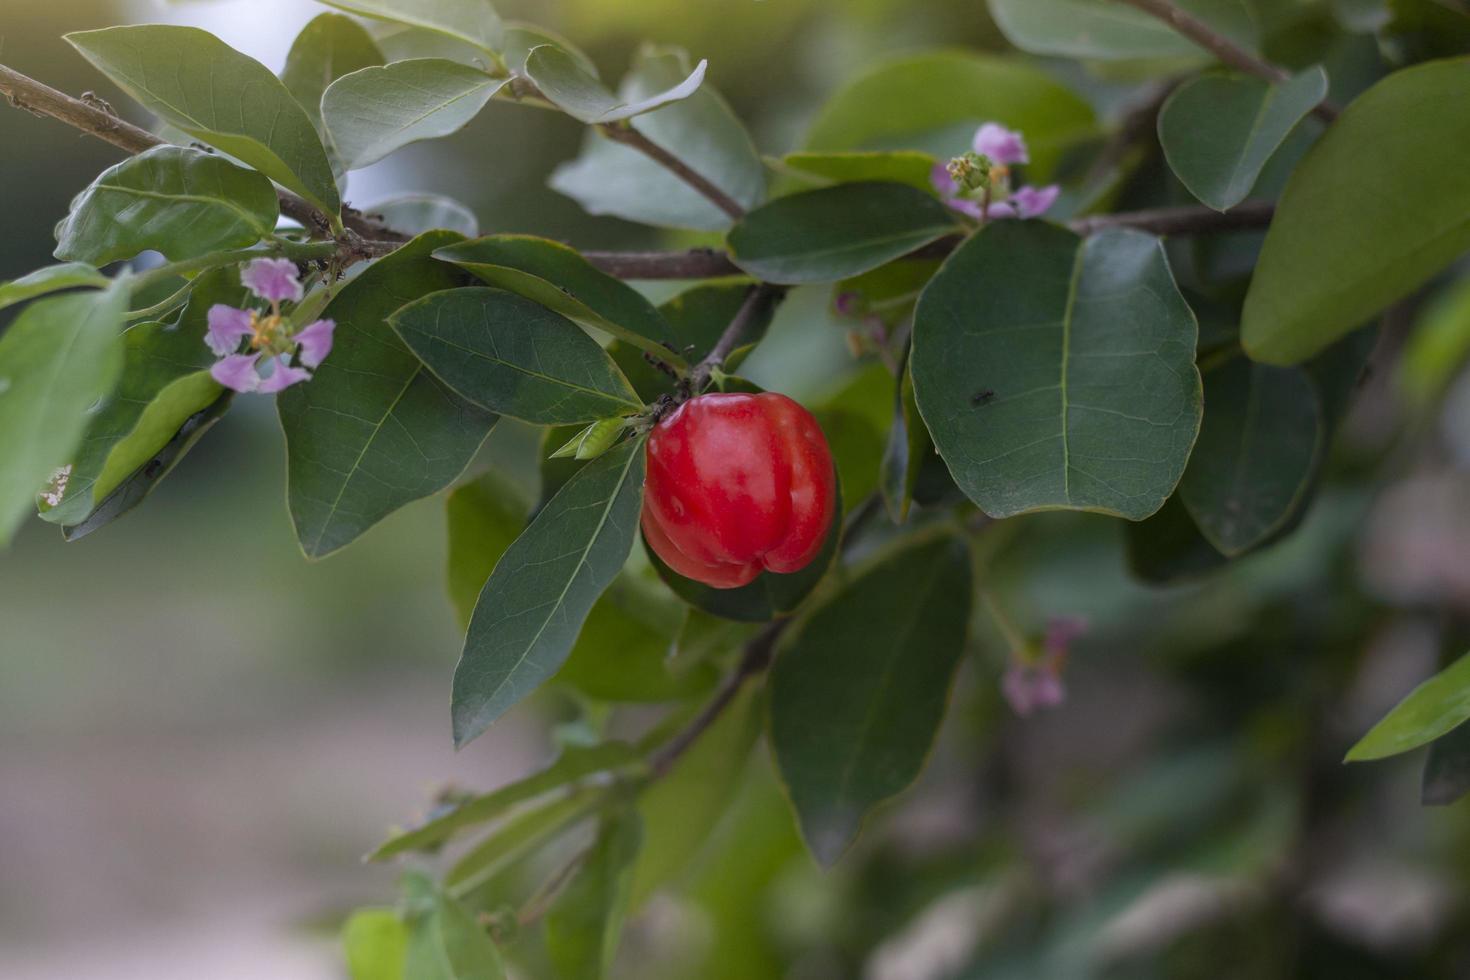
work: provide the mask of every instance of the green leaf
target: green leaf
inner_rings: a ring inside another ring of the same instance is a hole
[[[622,703],[652,703],[682,699],[708,691],[715,679],[714,670],[697,668],[671,672],[668,658],[682,624],[681,613],[686,607],[652,584],[626,574],[618,577],[594,604],[566,662],[554,678],[554,683],[566,685],[595,700]]]
[[[606,792],[603,787],[577,787],[565,795],[539,804],[513,816],[495,828],[479,843],[452,864],[445,876],[445,885],[464,895],[483,884],[514,861],[533,851],[593,812],[605,802]]]
[[[631,550],[639,520],[644,470],[644,440],[632,438],[581,469],[545,507],[499,561],[481,593],[455,674],[453,697],[453,731],[456,745],[462,746],[485,730],[497,717],[553,675],[565,661],[594,602],[618,573]]]
[[[353,19],[338,14],[324,13],[311,20],[297,36],[288,53],[281,81],[320,132],[323,132],[321,108],[322,97],[328,86],[340,77],[367,67],[382,65],[386,59],[369,33]]]
[[[480,592],[500,557],[525,527],[530,505],[514,485],[494,471],[487,471],[469,482],[455,488],[446,501],[448,545],[448,590],[461,630],[467,627]]]
[[[1304,371],[1256,365],[1237,358],[1204,374],[1205,417],[1179,489],[1182,501],[1205,537],[1225,556],[1238,556],[1269,539],[1292,519],[1303,507],[1325,443],[1325,422],[1313,384]]]
[[[351,980],[402,980],[404,962],[407,949],[408,933],[395,910],[383,908],[368,908],[355,911],[343,926],[342,938]]]
[[[643,403],[601,347],[571,321],[532,301],[500,289],[469,287],[434,293],[401,309],[390,318],[395,331],[422,361],[455,392],[490,410],[537,424],[569,424],[640,411]]]
[[[560,980],[601,980],[610,969],[618,944],[631,893],[632,869],[642,843],[642,822],[636,810],[628,809],[604,818],[596,839],[577,873],[550,909],[546,919],[546,939],[548,955]]]
[[[124,365],[117,388],[90,414],[86,431],[70,460],[71,470],[59,505],[41,507],[43,519],[59,524],[77,524],[119,484],[173,438],[186,419],[213,403],[224,390],[207,373],[215,358],[205,342],[207,310],[211,304],[237,302],[244,292],[233,270],[220,270],[202,275],[191,301],[176,324],[149,322],[134,325],[123,333]]]
[[[1227,560],[1202,534],[1181,499],[1181,494],[1176,494],[1167,500],[1160,510],[1142,522],[1130,523],[1125,530],[1126,555],[1130,572],[1141,581],[1157,585],[1171,584],[1199,576],[1223,566]]]
[[[445,196],[433,194],[405,194],[382,201],[363,209],[366,214],[379,216],[387,227],[404,234],[418,235],[437,230],[447,230],[472,238],[480,234],[477,216],[466,206]]]
[[[989,8],[997,25],[1014,46],[1031,53],[1072,58],[1102,60],[1139,58],[1206,57],[1207,53],[1159,18],[1117,0],[989,0]],[[1249,50],[1257,48],[1256,28],[1250,11],[1242,0],[1176,0],[1179,6],[1210,27]]]
[[[288,503],[300,545],[309,557],[319,558],[346,545],[400,506],[445,488],[464,470],[494,423],[495,416],[460,398],[435,378],[391,330],[387,317],[406,302],[459,284],[458,271],[431,258],[434,250],[459,239],[450,231],[425,234],[371,265],[338,292],[323,313],[336,322],[333,350],[308,383],[287,388],[276,400],[287,443]]]
[[[686,183],[637,150],[589,132],[580,157],[555,169],[548,185],[579,202],[591,215],[605,214],[657,226],[722,232],[731,225],[731,218]],[[648,139],[673,154],[748,210],[760,203],[765,194],[766,170],[744,125],[720,95],[710,85],[703,85],[686,99],[630,120],[630,124]],[[677,49],[644,47],[619,89],[619,98],[629,102],[640,102],[674,85],[689,74],[687,57]]]
[[[1222,212],[1241,202],[1250,193],[1268,160],[1292,131],[1327,94],[1328,78],[1322,67],[1315,67],[1277,85],[1255,77],[1226,73],[1211,73],[1193,79],[1176,89],[1164,105],[1158,119],[1158,136],[1171,168],[1196,198]]]
[[[747,299],[752,283],[744,281],[722,281],[705,283],[680,291],[659,306],[660,313],[690,361],[697,361],[707,356]],[[775,315],[776,305],[768,304],[760,309],[749,325],[746,344],[736,349],[725,361],[725,369],[730,372],[736,369],[750,350],[763,339]]]
[[[505,968],[498,948],[473,914],[452,897],[436,890],[432,894],[428,911],[413,920],[408,940],[403,973],[404,980],[506,980]]]
[[[703,60],[679,82],[663,90],[630,100],[614,94],[574,55],[555,45],[547,44],[532,49],[525,61],[524,72],[537,86],[542,94],[569,115],[589,125],[616,123],[687,98],[698,89],[703,80],[707,62]]]
[[[567,746],[556,760],[541,771],[488,793],[472,797],[441,812],[437,810],[422,826],[394,835],[370,855],[369,860],[378,861],[404,853],[436,850],[461,830],[498,819],[519,805],[588,776],[615,771],[631,771],[642,759],[631,746],[622,742],[609,742],[590,746]]]
[[[347,170],[361,169],[414,142],[447,136],[466,126],[508,79],[492,77],[475,68],[442,59],[417,59],[361,69],[333,81],[321,99],[322,118],[332,145]]]
[[[1426,806],[1446,806],[1455,803],[1470,790],[1470,726],[1462,725],[1431,743],[1422,776],[1421,791],[1421,803]]]
[[[919,413],[913,392],[912,377],[906,363],[899,388],[895,393],[894,415],[883,458],[880,488],[890,519],[899,524],[906,522],[924,459],[933,452],[933,443]]]
[[[847,508],[860,503],[877,491],[885,445],[884,438],[873,424],[861,413],[843,407],[824,407],[816,410],[815,415],[827,441],[837,470]]]
[[[82,287],[105,288],[111,281],[92,266],[77,262],[69,262],[45,267],[22,277],[0,284],[0,309],[53,292]]]
[[[273,232],[280,209],[273,185],[263,174],[237,166],[222,157],[191,148],[163,145],[130,158],[106,170],[74,200],[69,216],[59,225],[56,258],[102,265],[152,249],[175,261],[209,252],[252,245]]]
[[[499,52],[503,39],[503,26],[492,5],[486,0],[319,0],[328,6],[365,17],[422,29],[456,39],[493,55]]]
[[[971,592],[970,558],[963,541],[947,536],[904,548],[846,584],[842,590],[804,617],[795,634],[781,644],[770,680],[770,744],[810,850],[821,864],[831,866],[852,843],[871,808],[907,788],[921,771],[943,718],[955,670],[964,651]]]
[[[72,542],[114,521],[141,503],[195,444],[224,415],[233,398],[233,393],[222,389],[206,370],[179,378],[168,385],[147,405],[132,431],[114,446],[94,488],[98,501],[88,516],[62,529],[65,539]]]
[[[1470,718],[1470,653],[1419,685],[1370,730],[1347,754],[1345,762],[1369,761],[1397,755],[1419,747],[1449,733]]]
[[[1039,68],[1011,58],[954,51],[931,51],[881,62],[845,86],[823,107],[809,131],[803,149],[818,152],[856,150],[923,149],[943,158],[967,149],[975,127],[986,121],[996,121],[1025,133],[1032,160],[1029,173],[1032,179],[1050,174],[1064,150],[1094,134],[1096,126],[1090,105]]]
[[[1470,143],[1470,58],[1428,63],[1394,73],[1354,100],[1292,173],[1268,233],[1245,301],[1240,340],[1253,360],[1290,366],[1312,355],[1417,288],[1470,247],[1470,169],[1463,166],[1462,147]]]
[[[803,179],[823,184],[836,184],[860,182],[879,182],[902,183],[932,194],[931,174],[936,161],[932,155],[915,151],[899,150],[879,152],[812,153],[808,152],[789,153],[780,159],[783,166]]]
[[[112,392],[123,366],[123,347],[120,331],[129,291],[123,282],[108,289],[44,299],[26,308],[0,337],[0,432],[5,433],[5,451],[0,457],[0,546],[8,544],[17,527],[35,505],[37,495],[59,467],[66,465],[87,428],[89,408]]]
[[[794,573],[782,574],[763,572],[752,582],[734,589],[718,589],[684,577],[669,568],[644,541],[647,558],[667,586],[683,600],[698,609],[721,618],[745,622],[764,622],[794,612],[813,591],[832,567],[840,544],[844,508],[840,480],[832,524],[822,549],[807,567]]]
[[[685,364],[670,348],[678,339],[653,305],[633,288],[594,267],[573,248],[535,235],[492,235],[441,249],[435,257],[457,265],[493,286],[512,291],[584,325],[594,327],[641,348]]]
[[[502,57],[507,67],[513,72],[524,74],[526,59],[536,47],[549,44],[559,48],[576,60],[586,73],[595,77],[599,74],[596,66],[588,56],[564,37],[539,25],[513,21],[505,24]]]
[[[917,404],[938,449],[960,488],[992,518],[1045,509],[1088,510],[1140,520],[1156,511],[1179,482],[1201,422],[1201,380],[1194,363],[1197,323],[1175,285],[1159,241],[1136,231],[1108,231],[1084,240],[1068,231],[1039,222],[994,222],[955,251],[924,291],[915,316],[911,368]]]
[[[866,182],[840,185],[779,198],[745,215],[726,236],[735,263],[756,278],[770,282],[792,284],[834,281],[866,272],[959,229],[950,211],[931,195],[902,184]]]
[[[1424,409],[1438,400],[1451,385],[1470,356],[1470,277],[1465,277],[1449,286],[1433,300],[1418,319],[1395,369],[1397,390],[1417,408]]]
[[[192,27],[160,25],[119,26],[65,36],[89,61],[150,111],[194,138],[218,148],[306,198],[332,217],[340,211],[340,198],[327,154],[310,118],[285,87],[268,69],[206,32]]]
[[[740,785],[750,751],[760,733],[763,696],[758,685],[747,685],[701,736],[675,763],[666,776],[650,784],[639,796],[638,809],[644,824],[644,845],[634,869],[630,908],[636,910],[661,886],[690,871],[699,852],[727,811]]]

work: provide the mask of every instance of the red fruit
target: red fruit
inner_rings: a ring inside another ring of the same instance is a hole
[[[784,394],[708,394],[688,400],[656,424],[647,443],[647,472],[641,524],[648,544],[671,569],[686,577],[716,588],[735,588],[749,583],[763,571],[792,574],[808,565],[821,550],[835,512],[836,480],[830,449],[814,416]]]

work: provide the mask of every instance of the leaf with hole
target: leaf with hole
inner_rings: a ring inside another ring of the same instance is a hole
[[[916,310],[910,366],[917,405],[937,448],[961,490],[993,518],[1047,509],[1087,510],[1140,520],[1157,511],[1179,482],[1201,423],[1201,380],[1194,363],[1197,323],[1175,284],[1159,241],[1139,232],[1113,230],[1086,239],[1042,222],[993,222],[955,251],[925,289]]]
[[[905,184],[860,181],[781,197],[745,215],[726,236],[734,263],[756,278],[773,283],[796,284],[834,281],[864,273],[960,229],[951,212],[934,197]]]
[[[110,394],[118,380],[124,359],[120,330],[128,294],[126,284],[117,283],[112,288],[43,299],[26,308],[0,336],[0,432],[5,432],[6,448],[0,459],[0,546],[7,545],[21,521],[35,507],[37,495],[58,469],[68,462],[86,430],[90,407]]]
[[[58,227],[57,258],[99,265],[130,258],[145,250],[155,250],[174,261],[210,252],[250,246],[273,232],[280,211],[275,189],[262,173],[237,166],[222,157],[191,148],[165,145],[145,151],[103,171],[74,201],[68,215]]]
[[[115,488],[173,438],[185,421],[214,402],[224,390],[207,374],[216,357],[205,342],[208,309],[215,304],[238,305],[246,295],[233,268],[213,270],[199,276],[188,304],[175,323],[148,322],[136,324],[123,333],[124,366],[117,388],[91,413],[85,433],[70,460],[70,474],[59,504],[41,507],[42,518],[64,526],[78,524]]]
[[[289,387],[277,397],[278,413],[286,436],[288,503],[299,542],[308,557],[322,557],[346,545],[399,507],[445,488],[461,474],[490,430],[497,417],[461,398],[439,381],[394,334],[387,320],[398,308],[425,295],[460,284],[458,271],[431,258],[434,250],[460,239],[449,231],[425,234],[371,265],[342,288],[322,313],[336,322],[333,350],[308,383]]]
[[[1267,162],[1292,131],[1327,95],[1328,79],[1324,70],[1317,66],[1278,84],[1250,76],[1226,73],[1210,73],[1191,80],[1177,88],[1164,105],[1157,120],[1160,143],[1173,171],[1197,199],[1222,212],[1241,202],[1250,193]]]
[[[89,61],[149,110],[185,133],[232,156],[301,195],[330,216],[337,216],[341,203],[331,164],[310,117],[273,73],[210,34],[197,28],[165,25],[119,26],[67,35],[66,39]]]
[[[946,536],[903,547],[846,584],[839,592],[804,616],[793,634],[781,643],[770,680],[769,729],[772,750],[810,850],[820,863],[830,867],[851,844],[872,807],[909,787],[922,769],[944,716],[953,676],[963,654],[970,606],[971,580],[969,551],[960,539]]]
[[[488,410],[537,424],[554,425],[594,421],[609,416],[634,414],[644,407],[631,386],[602,348],[570,320],[528,299],[500,289],[468,287],[434,293],[397,311],[391,319],[395,332],[429,369],[455,392]]]
[[[470,624],[462,656],[455,672],[453,695],[453,730],[456,745],[464,745],[558,670],[568,657],[591,607],[621,569],[631,549],[639,522],[644,469],[644,440],[630,439],[582,468],[541,511],[499,561],[482,592]]]

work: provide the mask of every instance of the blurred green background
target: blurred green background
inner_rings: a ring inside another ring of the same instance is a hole
[[[992,641],[962,676],[944,738],[920,785],[870,830],[854,859],[824,876],[802,855],[760,750],[747,788],[693,875],[695,904],[654,904],[627,942],[635,976],[766,977],[779,955],[790,978],[846,977],[855,958],[871,980],[913,980],[952,975],[982,939],[1004,952],[965,976],[1026,977],[1032,944],[1064,964],[1072,947],[1108,959],[1115,977],[1470,976],[1463,937],[1469,840],[1465,804],[1432,811],[1418,807],[1419,756],[1341,769],[1340,754],[1449,651],[1463,651],[1470,597],[1469,449],[1451,437],[1429,457],[1394,461],[1412,477],[1390,484],[1372,468],[1403,418],[1384,376],[1370,381],[1339,448],[1337,474],[1298,536],[1207,584],[1152,590],[1128,580],[1118,521],[1046,514],[997,548],[1027,626],[1052,613],[1085,613],[1094,624],[1070,667],[1067,708],[1019,723],[1001,709],[994,690],[1005,648]],[[142,509],[75,545],[34,521],[0,560],[0,978],[324,979],[343,975],[330,928],[350,905],[390,900],[394,871],[357,862],[391,824],[408,820],[445,783],[490,787],[535,767],[550,750],[534,706],[519,709],[458,756],[450,750],[447,691],[459,640],[444,591],[442,498],[409,506],[342,553],[316,565],[300,557],[284,506],[283,445],[270,400],[243,398]],[[710,76],[770,154],[792,147],[820,101],[873,60],[927,45],[1003,48],[979,0],[497,0],[502,11],[564,32],[616,79],[641,40],[678,44],[710,60]],[[532,232],[595,248],[658,246],[655,232],[589,216],[543,185],[552,166],[575,155],[583,132],[570,119],[496,103],[454,138],[413,146],[353,177],[347,198],[363,205],[407,189],[443,192],[473,207],[484,230]],[[0,61],[73,94],[92,89],[137,122],[143,117],[58,38],[64,32],[130,21],[197,24],[277,70],[297,30],[324,8],[305,0],[0,0]],[[0,280],[50,262],[51,230],[73,196],[118,153],[57,123],[0,106]],[[855,368],[819,290],[798,290],[743,374],[809,400],[831,391]],[[530,431],[502,423],[484,454],[527,482],[536,445]],[[994,934],[1041,891],[1054,903],[1023,932]],[[1470,404],[1463,381],[1441,425],[1462,433]]]

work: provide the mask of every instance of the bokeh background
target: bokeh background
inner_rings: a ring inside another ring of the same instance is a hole
[[[722,950],[723,967],[676,975],[764,978],[778,948],[788,977],[845,977],[856,949],[875,980],[947,976],[1026,893],[1015,869],[1023,862],[1070,909],[1045,928],[1046,942],[1102,944],[1128,977],[1386,976],[1470,976],[1463,946],[1470,812],[1418,807],[1418,757],[1344,770],[1335,758],[1464,637],[1470,597],[1470,450],[1463,439],[1470,389],[1432,419],[1407,420],[1383,375],[1371,379],[1339,445],[1335,477],[1295,538],[1206,585],[1151,590],[1127,578],[1117,524],[1089,517],[1046,518],[1013,557],[1033,613],[1086,614],[1094,627],[1075,653],[1068,709],[1020,725],[997,708],[995,656],[968,667],[942,745],[921,785],[870,832],[854,868],[821,875],[795,845],[764,764],[716,840],[746,860],[710,865],[702,894],[757,873],[776,883],[755,904],[733,884],[739,930],[715,939],[676,906],[655,909],[633,949],[698,945]],[[489,787],[534,768],[550,751],[534,706],[515,712],[458,756],[449,747],[447,685],[460,642],[444,591],[443,499],[411,504],[341,554],[315,565],[300,557],[284,506],[282,438],[269,400],[243,398],[142,509],[75,545],[36,521],[0,559],[0,976],[7,979],[326,980],[343,976],[333,931],[345,908],[390,899],[395,871],[362,865],[358,858],[447,783]],[[617,78],[640,40],[682,45],[711,61],[709,78],[740,111],[766,153],[791,148],[822,98],[873,59],[924,46],[1004,47],[978,0],[497,0],[502,13],[557,28]],[[533,232],[596,248],[656,246],[654,233],[584,214],[543,185],[552,165],[576,155],[581,127],[547,112],[495,103],[455,138],[411,147],[353,177],[347,197],[363,205],[401,191],[434,189],[472,206],[485,230]],[[277,70],[297,30],[324,8],[305,0],[0,0],[0,60],[71,93],[95,90],[136,121],[141,115],[58,38],[65,32],[133,21],[197,24]],[[73,195],[118,153],[59,124],[0,106],[0,280],[50,262],[51,230]],[[816,399],[853,371],[840,327],[826,323],[824,296],[798,292],[745,372],[766,385]],[[502,423],[484,454],[529,486],[534,436]],[[1410,423],[1433,427],[1432,446],[1380,477],[1383,448]],[[1259,947],[1256,927],[1277,913],[1302,923],[1291,935],[1312,954]],[[977,843],[976,827],[1004,823],[1005,858]],[[1204,843],[1181,830],[1219,823]]]

